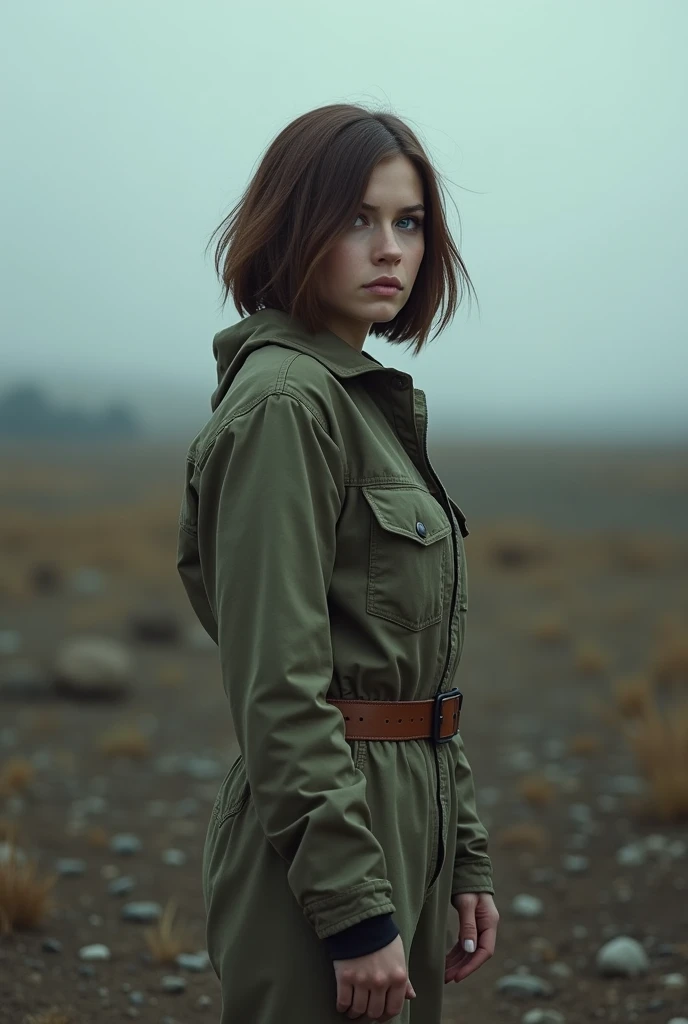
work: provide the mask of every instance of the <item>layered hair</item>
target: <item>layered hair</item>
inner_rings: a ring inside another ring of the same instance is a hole
[[[395,343],[410,342],[416,355],[427,340],[439,310],[438,334],[452,319],[466,291],[475,293],[469,274],[447,225],[444,189],[440,177],[415,133],[398,116],[352,104],[330,104],[306,112],[287,125],[270,143],[239,202],[211,235],[209,244],[220,234],[214,257],[215,268],[223,288],[223,308],[230,293],[241,316],[266,307],[280,309],[299,319],[312,332],[323,327],[325,312],[314,285],[319,264],[356,218],[373,168],[383,159],[401,154],[412,161],[424,184],[424,253],[409,299],[392,320],[373,323],[369,332]]]

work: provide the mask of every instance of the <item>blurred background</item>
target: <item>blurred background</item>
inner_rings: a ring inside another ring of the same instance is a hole
[[[337,8],[307,0],[278,4],[41,1],[2,9],[3,154],[2,347],[0,362],[0,1021],[45,1024],[117,1019],[216,1021],[220,992],[205,955],[199,856],[212,803],[237,747],[212,645],[194,619],[175,572],[176,534],[186,449],[208,416],[215,382],[212,335],[238,318],[230,300],[223,311],[207,239],[240,196],[271,139],[298,114],[329,102],[357,102],[394,111],[415,129],[447,183],[449,219],[479,296],[418,357],[376,338],[365,343],[373,357],[412,374],[428,397],[430,457],[468,521],[469,625],[460,673],[465,699],[462,729],[491,846],[501,925],[494,959],[446,994],[446,1019],[561,1024],[598,1019],[676,1021],[688,1017],[688,490],[686,133],[688,6],[681,0],[429,2],[374,9],[358,0]],[[448,911],[447,943],[455,940],[456,914]]]

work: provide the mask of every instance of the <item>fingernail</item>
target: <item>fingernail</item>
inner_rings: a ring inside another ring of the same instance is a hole
[[[471,953],[475,952],[475,944],[474,940],[470,939],[466,939],[463,944],[466,952]]]

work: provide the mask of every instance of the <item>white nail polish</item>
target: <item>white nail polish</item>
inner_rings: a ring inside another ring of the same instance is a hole
[[[474,940],[470,939],[466,939],[463,944],[466,952],[471,953],[475,952],[475,944]]]

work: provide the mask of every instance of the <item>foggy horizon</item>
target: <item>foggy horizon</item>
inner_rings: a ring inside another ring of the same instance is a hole
[[[6,153],[2,173],[6,203],[2,277],[5,330],[0,391],[27,380],[38,384],[52,397],[81,405],[128,400],[154,432],[207,416],[216,374],[211,349],[213,334],[239,319],[230,299],[223,312],[207,240],[245,189],[267,145],[296,115],[329,102],[358,102],[397,113],[417,131],[447,183],[449,221],[476,288],[480,306],[461,307],[452,325],[415,359],[402,348],[370,337],[364,346],[373,356],[410,374],[428,396],[431,434],[449,422],[466,433],[687,437],[688,426],[685,282],[688,278],[686,181],[688,146],[681,130],[688,80],[684,55],[688,10],[682,3],[580,3],[574,8],[542,2],[439,5],[431,19],[417,20],[402,59],[375,34],[359,31],[357,3],[331,40],[326,12],[306,1],[290,12],[276,6],[261,23],[260,52],[275,74],[255,75],[256,46],[236,47],[255,16],[211,2],[198,11],[156,3],[96,8],[82,0],[57,6],[5,10],[4,90],[14,98],[5,120]],[[396,15],[404,25],[416,8],[403,2]]]

